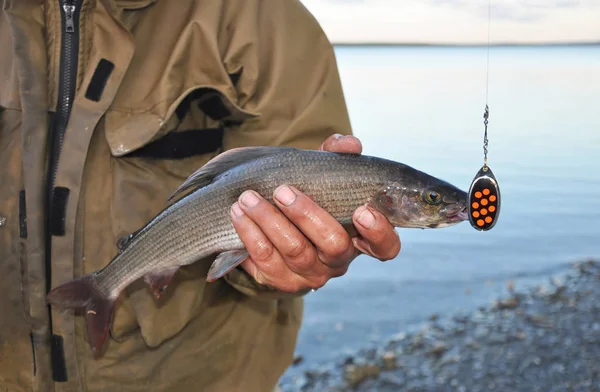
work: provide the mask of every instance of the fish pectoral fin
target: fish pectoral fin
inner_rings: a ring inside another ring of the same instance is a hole
[[[228,273],[235,268],[249,257],[249,255],[245,248],[238,250],[233,250],[220,253],[212,264],[208,272],[207,279],[208,282],[212,282],[220,278]]]
[[[231,149],[220,154],[212,159],[186,179],[174,192],[168,199],[169,202],[185,191],[191,188],[199,189],[209,184],[221,174],[238,165],[261,157],[277,154],[285,151],[289,151],[295,149],[290,147],[268,146],[259,146],[255,147],[243,147]]]
[[[168,286],[172,280],[179,267],[174,267],[176,268],[172,268],[150,273],[144,276],[144,280],[150,287],[153,294],[156,299],[160,298],[162,294],[164,294]]]

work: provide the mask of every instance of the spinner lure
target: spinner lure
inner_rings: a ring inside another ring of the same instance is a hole
[[[501,205],[500,189],[495,176],[487,163],[487,148],[488,142],[487,133],[487,129],[489,114],[489,107],[486,105],[484,116],[485,133],[484,138],[484,164],[475,176],[470,187],[468,195],[468,211],[470,224],[476,229],[482,231],[487,231],[494,227],[498,219]]]

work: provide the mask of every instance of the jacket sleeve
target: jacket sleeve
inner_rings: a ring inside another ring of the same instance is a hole
[[[224,137],[224,149],[254,145],[284,145],[316,150],[326,138],[334,133],[351,134],[351,127],[333,48],[330,42],[316,20],[298,0],[241,0],[231,2],[238,8],[239,19],[228,22],[235,30],[221,36],[228,41],[224,52],[224,64],[230,74],[237,75],[236,89],[239,107],[258,115],[239,125],[227,128]],[[260,295],[269,298],[281,298],[290,294],[279,293],[257,284],[243,269],[237,269],[226,276],[226,280],[239,291],[248,295]]]

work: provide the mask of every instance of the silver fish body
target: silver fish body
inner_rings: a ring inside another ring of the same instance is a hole
[[[211,255],[218,255],[210,269],[207,280],[212,281],[221,277],[248,257],[230,219],[230,208],[244,191],[252,189],[271,202],[274,189],[283,184],[292,185],[310,197],[352,232],[352,214],[359,206],[369,205],[383,213],[394,226],[420,228],[446,227],[466,220],[466,193],[450,184],[413,168],[390,160],[354,154],[343,154],[283,147],[249,147],[229,151],[218,156],[187,179],[176,191],[172,197],[191,189],[190,193],[170,205],[122,245],[120,252],[104,269],[57,287],[48,294],[48,301],[58,307],[87,309],[88,334],[91,347],[95,352],[103,345],[111,318],[115,300],[128,285],[142,277],[148,282],[157,297],[161,294],[179,267],[193,263]]]

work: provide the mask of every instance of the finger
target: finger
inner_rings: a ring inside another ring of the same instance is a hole
[[[290,271],[285,271],[285,265],[277,262],[281,261],[281,257],[271,242],[257,225],[243,212],[238,203],[234,203],[231,209],[231,216],[233,225],[246,248],[250,257],[254,260],[261,262],[268,269],[287,275]],[[259,281],[258,276],[256,276],[258,282]]]
[[[273,245],[283,260],[293,272],[308,278],[312,278],[320,276],[325,276],[329,277],[329,272],[326,267],[318,262],[317,253],[314,247],[300,230],[278,209],[254,191],[247,191],[241,195],[239,204],[244,213],[256,224]]]
[[[235,203],[231,208],[231,217],[233,225],[246,248],[250,257],[239,265],[243,268],[260,284],[269,286],[282,291],[291,292],[299,291],[299,288],[307,287],[307,282],[299,277],[288,268],[273,245],[257,225],[243,212],[238,203]]]
[[[338,221],[304,194],[292,186],[279,186],[274,193],[274,200],[277,206],[306,236],[317,249],[319,258],[322,263],[334,269],[347,268],[348,264],[355,256],[355,250],[350,237],[346,231]]]
[[[320,147],[320,150],[332,152],[354,153],[358,154],[362,153],[362,145],[359,139],[351,135],[344,135],[336,134],[329,137],[324,141]]]
[[[356,228],[362,237],[353,239],[354,245],[364,253],[366,253],[382,261],[389,260],[397,256],[401,248],[401,242],[398,234],[394,228],[382,214],[366,205],[357,209],[353,215],[353,219]]]

